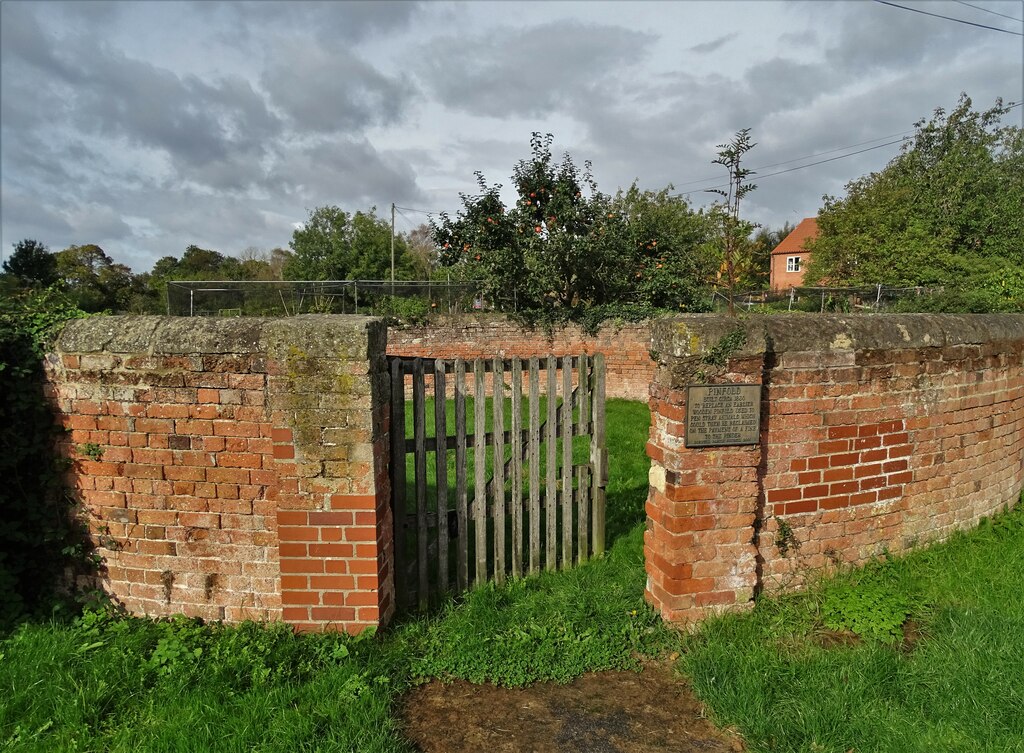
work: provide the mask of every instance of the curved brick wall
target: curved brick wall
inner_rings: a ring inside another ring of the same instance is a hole
[[[68,479],[104,564],[98,585],[133,613],[157,616],[180,613],[215,620],[282,619],[304,630],[342,629],[354,632],[386,621],[394,610],[387,452],[387,371],[384,357],[385,327],[381,321],[357,316],[303,316],[284,319],[135,317],[93,317],[68,323],[47,361],[48,391],[65,433],[62,450],[73,461]]]
[[[693,621],[724,607],[749,605],[756,590],[798,586],[808,571],[840,563],[861,563],[887,550],[894,552],[945,537],[1016,501],[1024,484],[1024,317],[1012,315],[805,316],[793,315],[735,320],[714,316],[678,317],[655,322],[652,341],[659,363],[651,398],[652,426],[648,450],[652,463],[646,542],[649,598],[668,620]],[[689,449],[684,446],[687,384],[736,382],[764,384],[759,446]],[[743,330],[747,342],[729,354],[713,350],[723,337],[738,328]]]
[[[606,396],[647,401],[655,367],[650,355],[650,322],[612,324],[603,325],[594,336],[588,335],[575,325],[556,328],[549,336],[542,328],[529,330],[501,315],[491,314],[468,315],[443,317],[423,326],[397,326],[389,328],[387,353],[393,355],[472,359],[499,356],[505,358],[553,355],[557,356],[602,353],[606,356]]]

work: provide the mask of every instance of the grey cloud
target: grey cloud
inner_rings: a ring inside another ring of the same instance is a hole
[[[336,204],[357,209],[368,209],[371,202],[377,201],[380,210],[384,200],[414,204],[422,199],[422,194],[416,187],[416,178],[408,163],[389,154],[383,154],[365,140],[341,137],[319,141],[289,150],[269,179],[276,187],[301,201],[309,208],[326,204]]]
[[[3,207],[3,236],[2,241],[5,255],[9,253],[12,245],[25,238],[33,238],[52,247],[71,237],[72,227],[58,211],[47,205],[37,196],[9,186],[5,182],[0,191],[0,201]]]
[[[750,94],[757,102],[759,115],[762,118],[774,112],[809,105],[818,98],[834,90],[837,76],[826,66],[801,63],[778,57],[756,65],[749,69],[744,76],[744,82]]]
[[[951,57],[955,50],[975,44],[980,37],[966,27],[939,19],[932,19],[896,8],[873,3],[855,3],[848,5],[836,5],[830,22],[840,31],[839,42],[826,49],[826,63],[862,77],[866,71],[890,68],[898,70],[928,61],[942,62]]]
[[[74,66],[56,54],[55,48],[57,41],[53,35],[45,32],[35,13],[35,9],[31,3],[24,2],[0,3],[0,47],[4,50],[5,66],[9,66],[15,61],[35,68],[44,73],[66,80],[73,80],[78,76]]]
[[[280,120],[270,112],[263,97],[247,81],[231,76],[209,82],[192,75],[182,76],[150,63],[133,59],[81,35],[57,38],[42,34],[37,19],[20,6],[4,5],[4,117],[5,141],[18,138],[14,132],[70,124],[87,133],[113,139],[124,138],[136,146],[166,151],[173,165],[190,179],[209,180],[214,188],[239,189],[263,176],[255,168],[265,154],[268,140],[282,132]]]
[[[274,104],[286,113],[298,129],[325,132],[348,132],[362,129],[372,124],[394,123],[402,114],[413,91],[412,85],[405,79],[388,77],[352,53],[348,47],[337,45],[329,48],[311,43],[306,39],[291,38],[276,49],[273,60],[262,76],[262,86],[270,95]]]
[[[738,37],[738,32],[734,32],[718,37],[711,41],[695,45],[689,48],[688,51],[700,54],[706,54],[716,51],[729,42]]]
[[[222,3],[200,2],[193,6],[224,30],[219,33],[234,44],[241,40],[247,43],[264,40],[267,29],[295,31],[323,42],[353,41],[357,42],[384,32],[393,32],[405,29],[421,10],[422,3],[403,0],[369,0],[362,2],[349,0],[345,2],[238,2]]]
[[[72,235],[76,238],[81,239],[78,243],[87,242],[93,242],[102,246],[105,241],[120,240],[130,237],[132,233],[131,229],[118,212],[108,206],[96,204],[84,204],[64,213],[67,217],[71,230]]]
[[[645,56],[645,46],[655,41],[651,35],[618,27],[582,24],[574,21],[560,21],[522,29],[506,28],[493,32],[491,39],[452,37],[433,39],[419,55],[424,60],[423,79],[444,104],[479,115],[499,117],[512,115],[533,116],[571,109],[586,92],[595,88],[595,82],[618,75]]]

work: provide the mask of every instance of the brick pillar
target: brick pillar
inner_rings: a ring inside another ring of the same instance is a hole
[[[704,326],[699,336],[678,322],[671,320],[655,324],[652,349],[658,355],[659,367],[651,392],[651,434],[647,450],[652,459],[645,539],[645,557],[648,576],[646,596],[666,620],[687,624],[724,609],[751,606],[757,579],[757,553],[753,540],[760,502],[758,470],[762,460],[761,446],[685,448],[686,385],[696,384],[735,383],[761,384],[764,361],[764,339],[748,331],[746,342],[727,353],[715,353],[717,344],[738,325],[723,319],[719,328]]]
[[[279,486],[270,493],[276,502],[280,553],[282,618],[302,630],[343,629],[353,633],[385,623],[394,612],[392,532],[388,478],[388,386],[385,356],[386,330],[381,322],[360,318],[361,327],[339,327],[336,321],[355,317],[304,317],[277,322],[268,350],[269,396]]]

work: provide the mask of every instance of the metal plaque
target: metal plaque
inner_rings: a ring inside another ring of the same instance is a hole
[[[759,444],[761,385],[732,384],[688,385],[685,431],[685,447],[706,447],[740,445],[754,445]]]

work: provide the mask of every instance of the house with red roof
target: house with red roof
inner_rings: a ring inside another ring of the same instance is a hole
[[[810,260],[810,253],[805,247],[805,243],[818,237],[819,231],[816,218],[804,218],[790,234],[785,237],[771,253],[770,286],[773,291],[782,291],[802,285],[806,267]]]

